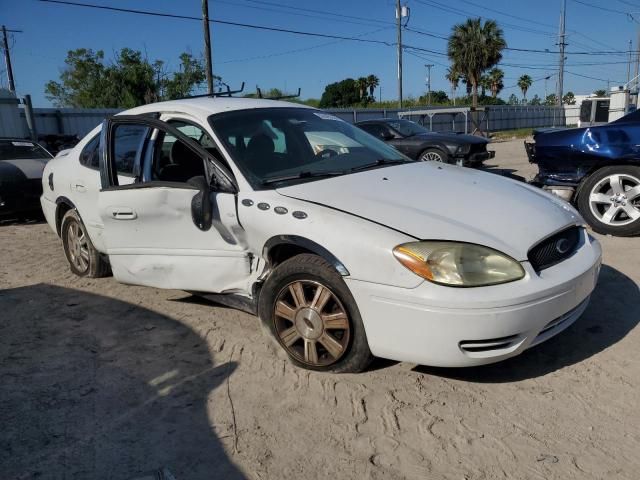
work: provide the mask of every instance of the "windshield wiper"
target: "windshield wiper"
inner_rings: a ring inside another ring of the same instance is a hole
[[[310,178],[318,178],[336,176],[344,175],[347,172],[343,171],[320,171],[316,172],[308,171],[303,171],[295,174],[273,177],[267,178],[262,181],[262,185],[266,185],[280,182],[284,181],[301,179]]]
[[[410,160],[396,159],[378,159],[377,161],[370,163],[357,166],[350,169],[350,172],[354,172],[359,171],[370,169],[382,166],[406,163],[410,163]]]

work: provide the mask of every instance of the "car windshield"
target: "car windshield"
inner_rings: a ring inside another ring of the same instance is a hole
[[[420,125],[412,121],[408,120],[401,120],[403,119],[386,122],[390,127],[399,132],[401,135],[406,137],[426,133],[428,133],[428,130]]]
[[[369,168],[377,168],[392,164],[412,161],[393,148],[348,123],[321,111],[304,108],[266,108],[262,109],[241,110],[212,115],[209,119],[210,124],[229,152],[236,164],[254,188],[272,188],[283,182],[292,183],[351,173]]]
[[[24,140],[0,140],[0,160],[31,159],[48,159],[52,157],[46,150],[36,143]]]

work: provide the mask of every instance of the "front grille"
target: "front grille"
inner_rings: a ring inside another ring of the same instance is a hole
[[[528,254],[528,258],[531,264],[536,271],[540,271],[555,265],[569,257],[576,251],[580,241],[581,227],[574,226],[564,230],[548,238],[531,248]]]
[[[483,142],[484,143],[477,143],[471,144],[469,153],[472,155],[474,154],[481,153],[485,153],[487,150],[487,144]]]

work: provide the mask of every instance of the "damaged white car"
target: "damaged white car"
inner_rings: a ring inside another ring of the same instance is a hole
[[[582,217],[568,204],[537,189],[493,174],[431,162],[413,161],[358,128],[318,110],[286,102],[233,98],[195,98],[142,106],[113,117],[84,138],[72,151],[49,162],[44,172],[42,204],[49,225],[60,236],[72,271],[81,276],[99,277],[111,271],[117,280],[126,283],[189,291],[257,314],[294,363],[309,369],[343,372],[363,370],[374,356],[437,366],[470,366],[498,361],[518,354],[566,329],[584,312],[597,280],[601,256],[600,244],[584,230]]]

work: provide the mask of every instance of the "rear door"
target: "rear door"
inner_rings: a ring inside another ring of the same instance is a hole
[[[99,214],[104,226],[104,241],[115,278],[122,282],[164,288],[209,292],[245,292],[250,271],[250,260],[244,240],[244,233],[237,220],[235,183],[229,171],[217,161],[211,153],[173,127],[159,120],[137,116],[117,116],[105,123],[101,140],[100,172],[102,188],[98,195]],[[211,228],[203,230],[195,219],[192,203],[197,195],[202,193],[202,181],[216,185],[204,200],[212,203],[212,215]],[[138,165],[131,182],[120,184],[118,170],[129,165]]]

